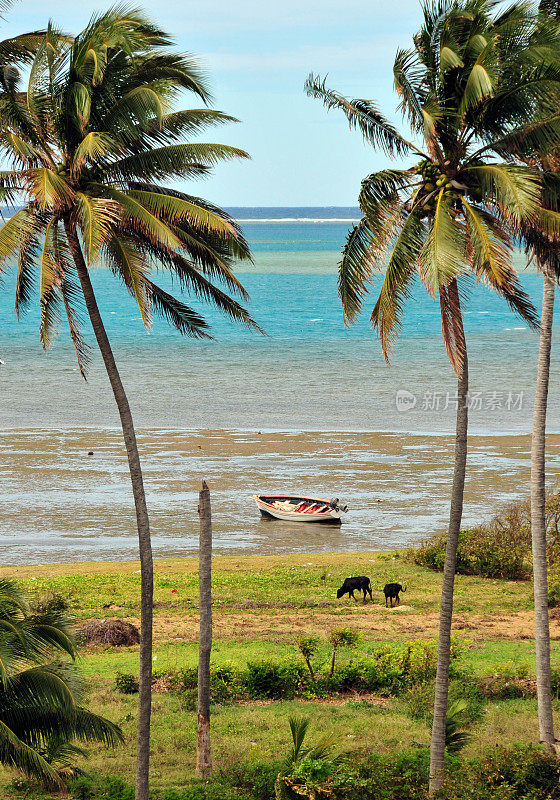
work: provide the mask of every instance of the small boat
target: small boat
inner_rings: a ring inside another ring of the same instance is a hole
[[[320,523],[341,524],[341,514],[346,513],[349,508],[345,505],[340,505],[337,497],[330,501],[312,497],[289,495],[252,495],[263,516],[288,521],[311,523]]]

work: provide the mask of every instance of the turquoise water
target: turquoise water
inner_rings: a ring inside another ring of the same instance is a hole
[[[144,332],[136,306],[117,280],[105,269],[94,270],[93,279],[98,298],[135,412],[138,425],[145,427],[307,430],[367,430],[444,432],[453,430],[455,380],[442,345],[438,305],[418,286],[408,304],[402,333],[390,367],[383,361],[378,340],[367,323],[376,289],[374,285],[362,319],[352,328],[345,328],[337,295],[336,264],[349,222],[246,222],[244,228],[254,251],[254,265],[239,274],[251,297],[250,310],[267,333],[266,338],[235,325],[193,299],[192,305],[206,314],[212,326],[213,342],[187,340],[157,319],[150,333]],[[18,324],[13,313],[13,270],[6,277],[0,297],[0,357],[5,363],[0,372],[4,395],[12,399],[0,409],[0,423],[5,427],[53,428],[118,425],[101,362],[94,348],[88,384],[80,379],[64,324],[53,348],[45,354],[38,343],[38,305]],[[473,286],[464,312],[469,345],[473,402],[470,427],[473,432],[529,432],[538,337],[484,286]],[[549,418],[550,430],[560,430],[558,355],[554,350]],[[536,273],[522,273],[521,282],[539,307],[542,282]],[[396,410],[397,391],[411,393],[416,399],[414,407]],[[172,288],[165,274],[158,277],[164,288]]]

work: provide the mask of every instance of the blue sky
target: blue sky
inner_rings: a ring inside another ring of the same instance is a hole
[[[392,118],[397,102],[392,86],[392,64],[397,47],[409,47],[412,34],[418,29],[421,15],[418,0],[281,0],[208,0],[190,3],[183,0],[161,0],[157,3],[144,4],[150,15],[175,36],[180,49],[199,54],[211,77],[216,107],[241,119],[241,123],[207,133],[204,139],[234,144],[248,151],[253,160],[219,165],[214,175],[190,189],[222,205],[256,206],[263,205],[355,205],[361,177],[387,163],[383,155],[364,145],[358,133],[349,131],[344,119],[336,112],[327,113],[319,102],[305,97],[302,86],[310,70],[328,77],[328,84],[349,96],[373,98]],[[92,12],[108,7],[97,3],[55,0],[45,3],[35,0],[20,0],[3,23],[3,36],[44,26],[49,12],[55,22],[72,34],[84,26]],[[189,98],[185,105],[195,105]]]

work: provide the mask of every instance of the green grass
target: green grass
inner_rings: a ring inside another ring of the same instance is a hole
[[[280,603],[299,608],[329,607],[334,611],[342,606],[335,598],[336,589],[349,574],[367,574],[371,577],[376,604],[384,604],[382,589],[386,582],[399,581],[409,589],[401,598],[413,613],[437,612],[440,596],[441,576],[407,562],[400,553],[301,554],[285,556],[216,557],[213,568],[213,605],[224,612],[243,610],[246,614],[259,613]],[[138,610],[140,582],[138,562],[113,563],[109,562],[31,567],[3,567],[0,575],[20,577],[32,592],[56,591],[69,598],[78,618],[87,618],[101,612],[104,606],[115,605],[112,616],[125,616]],[[531,587],[529,582],[498,581],[468,576],[456,576],[456,613],[512,612],[531,608]],[[198,592],[196,559],[171,559],[156,561],[154,601],[163,610],[196,613]]]
[[[437,631],[441,575],[410,564],[399,553],[348,553],[235,558],[215,558],[213,570],[214,626],[213,663],[232,662],[240,667],[259,659],[299,658],[295,642],[298,633],[317,633],[323,640],[319,661],[326,662],[329,652],[326,639],[330,629],[346,625],[362,631],[358,653],[370,653],[384,643],[399,643],[412,638],[434,639]],[[372,749],[385,752],[429,741],[428,719],[417,716],[418,698],[378,698],[340,697],[326,701],[243,702],[212,708],[212,739],[215,764],[220,769],[240,759],[258,760],[279,758],[289,745],[288,717],[294,713],[310,716],[314,733],[333,732],[343,750],[363,752]],[[527,635],[532,605],[531,584],[457,576],[455,616],[460,624],[456,634],[463,645],[458,666],[465,674],[484,677],[504,667],[526,666],[534,672],[534,642]],[[78,624],[90,618],[121,617],[138,621],[140,579],[137,562],[1,568],[0,575],[20,578],[34,596],[56,592],[68,599]],[[109,752],[100,747],[91,748],[87,770],[134,780],[136,696],[124,696],[115,690],[116,671],[138,674],[138,646],[128,648],[81,648],[79,661],[87,685],[89,707],[119,723],[125,732],[125,745]],[[154,669],[160,673],[197,664],[197,563],[196,559],[156,561]],[[193,776],[196,748],[196,721],[194,712],[186,710],[180,697],[170,693],[154,694],[152,738],[152,774],[154,788],[184,786]],[[530,699],[486,703],[467,755],[496,744],[538,742],[536,700]],[[349,574],[369,574],[375,590],[373,605],[336,599],[336,589]],[[384,609],[383,583],[396,580],[408,586],[401,610]],[[12,775],[5,771],[0,777],[1,796],[9,797],[7,782]],[[560,662],[560,651],[553,641],[553,661]],[[343,664],[352,654],[341,650],[338,664]],[[429,708],[429,696],[422,701]]]

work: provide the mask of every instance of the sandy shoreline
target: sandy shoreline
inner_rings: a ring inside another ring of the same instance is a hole
[[[211,430],[195,432],[144,429],[139,435],[152,527],[155,556],[181,557],[195,555],[198,535],[197,492],[203,477],[212,490],[215,552],[222,555],[399,549],[446,527],[453,460],[453,436],[389,433],[312,432],[286,433]],[[119,430],[90,429],[58,431],[3,431],[0,435],[0,481],[3,488],[3,513],[0,522],[4,564],[134,559],[137,545],[127,466]],[[490,516],[502,505],[528,493],[530,436],[526,435],[471,436],[466,487],[464,525],[474,524]],[[257,491],[296,491],[343,499],[351,508],[341,528],[262,521],[250,496]],[[560,481],[560,435],[550,435],[548,441],[548,478],[552,486]]]

